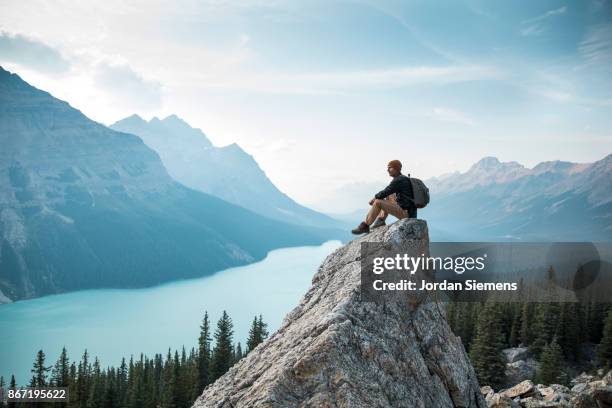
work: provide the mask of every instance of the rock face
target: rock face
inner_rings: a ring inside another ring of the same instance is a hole
[[[410,254],[428,253],[428,233],[426,224],[423,220],[406,219],[379,229],[340,248],[326,258],[313,278],[312,286],[295,309],[287,315],[278,331],[252,351],[213,384],[207,387],[195,403],[194,407],[480,407],[486,406],[474,372],[459,338],[452,333],[446,321],[443,306],[432,301],[415,303],[411,300],[395,298],[383,304],[360,301],[360,242],[393,242]]]

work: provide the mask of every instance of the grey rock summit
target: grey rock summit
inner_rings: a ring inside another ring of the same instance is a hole
[[[392,242],[411,254],[428,253],[429,243],[427,225],[423,220],[405,219],[354,240],[329,255],[313,277],[312,286],[271,337],[248,354],[214,383],[208,386],[194,403],[194,407],[430,407],[486,407],[474,372],[460,339],[453,334],[446,321],[442,305],[432,301],[416,302],[408,297],[394,298],[385,303],[361,302],[360,297],[360,276],[361,242]]]

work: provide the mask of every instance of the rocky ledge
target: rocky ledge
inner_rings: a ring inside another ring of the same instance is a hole
[[[540,384],[535,385],[531,380],[525,380],[514,386],[496,393],[490,386],[483,386],[480,391],[486,399],[489,408],[495,408],[608,408],[612,408],[612,370],[605,375],[600,371],[599,375],[588,375],[584,373],[575,378],[571,382],[571,388],[563,385],[557,384],[546,385]]]
[[[487,406],[461,341],[451,331],[444,317],[444,308],[436,302],[394,298],[383,304],[360,301],[360,242],[392,242],[414,256],[430,251],[427,224],[424,220],[405,219],[354,240],[329,255],[313,277],[312,285],[297,307],[286,316],[280,328],[267,340],[258,346],[214,383],[208,386],[193,407],[368,407],[483,407]]]

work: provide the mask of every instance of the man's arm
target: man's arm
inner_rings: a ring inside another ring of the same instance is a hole
[[[383,199],[389,196],[390,195],[398,192],[398,182],[394,178],[389,185],[384,189],[377,193],[374,197],[377,199]]]

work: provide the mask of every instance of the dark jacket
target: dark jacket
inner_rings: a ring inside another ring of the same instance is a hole
[[[394,178],[387,187],[379,192],[375,196],[376,199],[383,199],[394,193],[396,194],[396,200],[398,205],[402,208],[408,210],[410,217],[416,217],[416,207],[413,200],[414,199],[414,195],[410,178],[402,174],[400,174]]]

